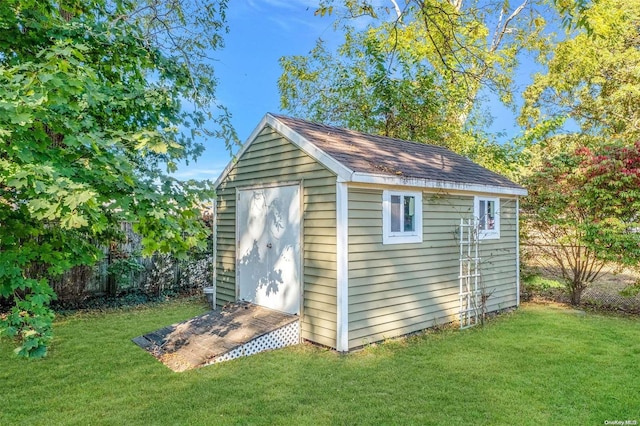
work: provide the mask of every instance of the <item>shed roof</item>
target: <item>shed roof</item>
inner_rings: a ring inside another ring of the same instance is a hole
[[[503,176],[489,170],[443,147],[369,134],[276,114],[267,114],[243,147],[238,156],[242,155],[265,126],[270,126],[335,173],[339,179],[349,182],[374,183],[405,186],[439,188],[514,195],[525,195],[527,190]],[[229,171],[225,171],[216,182],[217,186]]]

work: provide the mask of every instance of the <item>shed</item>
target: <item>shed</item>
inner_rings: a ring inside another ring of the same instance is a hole
[[[218,306],[241,300],[300,316],[300,338],[346,352],[369,343],[426,329],[435,325],[451,322],[473,323],[473,315],[518,306],[519,300],[518,198],[527,194],[525,188],[442,147],[378,136],[268,113],[216,181],[215,299]]]

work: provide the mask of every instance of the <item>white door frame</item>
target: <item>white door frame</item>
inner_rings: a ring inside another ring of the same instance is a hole
[[[298,263],[299,288],[298,292],[300,296],[298,314],[302,319],[304,302],[304,244],[303,233],[304,227],[304,213],[303,208],[304,204],[303,181],[300,181],[272,182],[261,184],[236,187],[235,237],[235,292],[236,300],[240,300],[240,274],[239,267],[240,257],[239,253],[240,239],[240,225],[239,221],[240,217],[238,213],[240,193],[244,191],[249,191],[259,189],[266,189],[293,186],[298,186],[299,210],[300,214],[299,221],[298,243],[300,247]]]

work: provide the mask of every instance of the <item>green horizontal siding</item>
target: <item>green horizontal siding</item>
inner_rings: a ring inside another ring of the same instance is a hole
[[[273,130],[268,127],[259,134],[250,147],[237,162],[230,173],[217,190],[217,295],[217,304],[222,305],[236,300],[235,274],[236,238],[235,230],[236,188],[256,185],[302,181],[303,189],[303,287],[302,338],[335,348],[336,336],[336,258],[335,252],[336,240],[336,176]]]
[[[459,307],[459,255],[458,230],[461,218],[470,218],[473,213],[473,197],[423,193],[423,243],[382,245],[382,190],[349,188],[349,347],[353,348],[368,343],[420,330],[457,319]],[[515,200],[503,199],[501,203],[501,238],[497,240],[484,240],[480,245],[482,283],[491,295],[488,301],[489,311],[516,305],[516,253]]]
[[[480,247],[480,256],[482,260],[480,265],[482,280],[486,294],[490,295],[487,301],[487,312],[517,306],[517,248],[516,199],[500,199],[500,239],[494,240],[482,240]]]

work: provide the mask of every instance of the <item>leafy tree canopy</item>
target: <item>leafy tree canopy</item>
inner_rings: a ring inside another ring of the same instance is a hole
[[[545,141],[551,143],[555,140],[549,136],[570,133],[597,136],[600,140],[615,138],[634,144],[640,135],[640,42],[640,3],[618,0],[581,1],[557,0],[558,7],[565,17],[567,34],[566,39],[558,44],[552,54],[543,59],[548,72],[536,76],[534,82],[524,93],[525,103],[521,113],[520,122],[527,129],[529,142]]]
[[[0,3],[0,298],[14,299],[15,307],[1,317],[0,331],[23,341],[17,352],[26,356],[44,356],[50,339],[52,316],[48,303],[54,296],[47,280],[76,265],[93,264],[101,255],[95,244],[118,238],[120,221],[132,222],[135,230],[143,236],[144,252],[171,251],[184,254],[192,247],[205,243],[206,230],[198,221],[198,203],[211,194],[207,185],[194,182],[181,182],[167,175],[181,161],[194,160],[203,149],[196,139],[204,134],[222,137],[230,143],[236,138],[224,109],[215,107],[215,80],[206,53],[222,46],[226,1],[96,0],[5,0]],[[207,118],[218,124],[214,129],[204,128]]]
[[[482,108],[482,93],[491,90],[507,103],[511,102],[513,73],[518,63],[519,53],[524,49],[537,50],[545,48],[547,41],[543,35],[545,21],[529,0],[524,0],[514,8],[507,2],[463,2],[459,0],[424,1],[420,0],[389,1],[386,6],[375,7],[371,1],[322,1],[316,14],[341,14],[336,25],[345,34],[344,42],[333,53],[321,39],[309,55],[281,58],[283,73],[279,81],[282,106],[296,115],[372,133],[445,145],[494,168],[511,162],[511,151],[487,142],[487,136],[482,130],[489,119]]]
[[[571,290],[573,303],[579,304],[582,291],[597,278],[606,263],[636,268],[640,260],[640,168],[640,141],[633,144],[622,142],[598,144],[588,140],[589,148],[576,139],[577,148],[550,156],[525,181],[529,194],[522,202],[523,219],[523,230],[529,253],[535,256],[536,262],[558,269]]]

